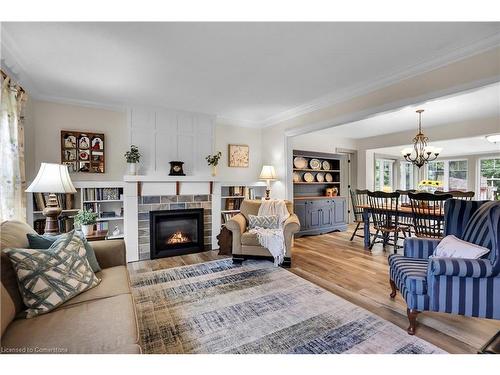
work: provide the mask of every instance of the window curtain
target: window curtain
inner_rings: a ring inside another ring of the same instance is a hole
[[[27,100],[27,96],[20,86],[13,83],[9,77],[4,75],[2,71],[1,90],[0,139],[0,163],[1,167],[0,178],[0,220],[19,220],[26,221],[26,204],[25,183],[24,142],[24,132],[22,110],[24,102]]]

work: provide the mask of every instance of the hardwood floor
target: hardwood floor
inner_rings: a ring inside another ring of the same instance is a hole
[[[338,232],[317,236],[296,238],[292,254],[292,267],[290,271],[345,299],[374,313],[406,330],[408,323],[406,315],[406,305],[399,293],[394,300],[389,298],[390,291],[387,260],[387,256],[391,253],[392,247],[388,246],[385,253],[380,245],[375,245],[372,252],[364,250],[363,239],[357,238],[350,242],[351,228],[346,232]],[[417,336],[451,353],[476,353],[479,348],[500,329],[500,321],[465,317],[448,314],[425,312],[418,316]],[[217,250],[207,252],[154,260],[129,263],[129,272],[137,273],[198,263],[223,258],[217,255]]]

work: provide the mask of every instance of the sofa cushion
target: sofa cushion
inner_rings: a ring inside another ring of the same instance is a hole
[[[1,223],[0,230],[0,250],[8,248],[28,248],[29,244],[26,236],[28,232],[29,233],[37,234],[28,224],[20,221],[11,220],[13,221],[5,221]]]
[[[249,226],[248,224],[249,229],[257,228],[272,229],[278,229],[279,225],[278,224],[278,216],[276,215],[263,215],[261,216],[249,215]]]
[[[67,353],[115,353],[120,352],[121,348],[130,348],[126,351],[132,350],[130,346],[138,342],[138,334],[133,301],[131,294],[123,294],[112,297],[74,305],[70,307],[56,310],[48,314],[41,315],[31,319],[21,319],[15,320],[10,324],[2,338],[1,345],[11,351],[17,348],[28,348],[46,351],[57,351]],[[132,351],[136,352],[137,348]]]
[[[36,233],[29,233],[25,236],[27,236],[29,244],[29,248],[36,249],[49,249],[52,244],[58,239],[66,234],[54,235],[40,235]],[[86,239],[82,232],[75,231],[75,235],[79,236],[83,243],[86,251],[86,256],[89,263],[91,267],[94,272],[98,272],[101,270],[92,246]]]
[[[130,284],[128,271],[125,266],[118,266],[104,269],[95,275],[101,280],[100,284],[95,287],[80,294],[61,305],[59,308],[63,308],[80,303],[114,296],[124,294],[130,293]]]
[[[493,250],[493,234],[489,224],[489,213],[494,207],[500,205],[500,202],[491,201],[483,204],[475,211],[466,225],[462,239],[465,241]],[[495,251],[491,251],[489,255],[491,261],[494,261]]]
[[[24,304],[28,307],[26,311],[28,318],[49,312],[66,301],[86,290],[98,285],[100,281],[95,275],[90,266],[85,255],[86,251],[81,239],[72,232],[58,239],[48,250],[30,249],[15,249],[9,248],[4,250],[14,265],[18,279],[18,283],[23,299]]]
[[[260,246],[260,245],[257,234],[255,233],[250,233],[247,231],[248,232],[244,232],[241,236],[241,244],[247,246]]]
[[[394,254],[389,257],[390,272],[390,276],[400,290],[406,289],[410,293],[423,295],[427,293],[427,277],[428,259],[408,258],[401,255]]]

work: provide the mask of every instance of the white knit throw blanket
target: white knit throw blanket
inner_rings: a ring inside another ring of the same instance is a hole
[[[282,200],[263,200],[258,212],[258,216],[267,216],[274,215],[278,216],[279,229],[267,229],[258,227],[250,230],[249,232],[257,234],[260,245],[268,249],[274,258],[274,265],[277,266],[283,263],[284,257],[286,251],[284,239],[283,228],[284,223],[290,215],[287,209],[285,202]]]

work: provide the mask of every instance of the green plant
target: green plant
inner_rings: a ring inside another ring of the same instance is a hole
[[[217,166],[220,159],[222,155],[222,154],[220,151],[213,155],[209,155],[205,158],[208,163],[208,165]]]
[[[92,225],[96,223],[98,214],[91,211],[87,211],[83,209],[78,211],[74,218],[74,222],[81,225]]]
[[[131,145],[130,148],[131,149],[124,154],[124,155],[127,161],[127,163],[138,163],[141,156],[141,154],[140,154],[137,146],[133,145]]]

